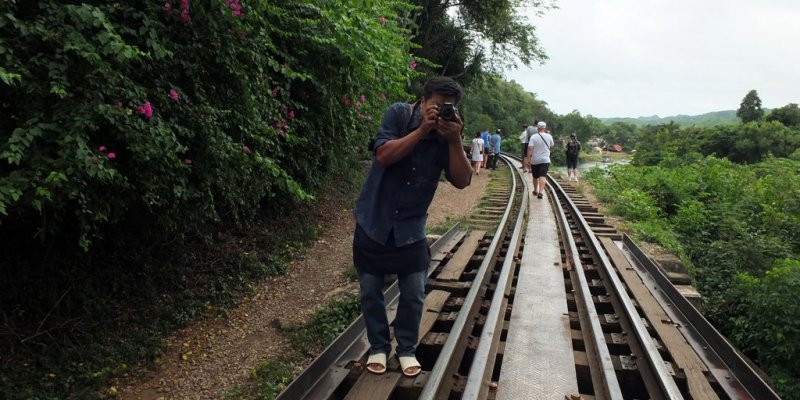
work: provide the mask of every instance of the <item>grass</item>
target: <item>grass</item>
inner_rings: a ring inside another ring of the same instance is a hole
[[[313,313],[308,323],[298,327],[290,327],[280,328],[289,340],[292,350],[290,354],[263,361],[251,371],[250,380],[244,384],[235,387],[226,393],[225,398],[230,400],[273,399],[288,386],[293,377],[294,371],[304,366],[311,357],[319,353],[350,325],[360,314],[360,305],[357,295],[344,295],[330,301],[326,306],[318,307]]]
[[[445,220],[436,226],[428,227],[427,234],[432,235],[441,235],[445,233],[451,229],[451,228],[457,224],[463,224],[465,220],[464,218],[456,218],[448,216]]]

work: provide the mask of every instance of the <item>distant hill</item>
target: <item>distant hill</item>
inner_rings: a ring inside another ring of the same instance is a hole
[[[598,118],[602,121],[607,124],[619,121],[630,123],[640,126],[650,125],[667,124],[672,121],[682,126],[708,126],[724,124],[734,124],[739,122],[735,110],[720,111],[712,112],[699,115],[680,115],[664,117],[663,118],[656,115],[647,117],[629,118],[630,117],[620,118]]]

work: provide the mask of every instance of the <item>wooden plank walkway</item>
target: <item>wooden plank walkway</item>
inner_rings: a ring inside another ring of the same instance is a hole
[[[486,232],[482,231],[471,231],[465,238],[463,242],[456,252],[435,279],[443,281],[458,281],[461,275],[468,264],[470,259],[477,249]]]

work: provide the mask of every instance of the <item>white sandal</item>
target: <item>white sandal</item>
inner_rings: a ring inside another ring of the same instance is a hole
[[[387,357],[385,353],[378,353],[374,354],[371,354],[366,362],[367,370],[372,373],[380,375],[385,373],[387,370]],[[370,366],[373,364],[379,364],[383,369],[379,369]]]
[[[420,374],[421,370],[421,366],[415,356],[400,356],[399,359],[403,375],[407,377],[414,377]],[[415,372],[411,373],[406,373],[406,369],[415,367],[419,368]]]

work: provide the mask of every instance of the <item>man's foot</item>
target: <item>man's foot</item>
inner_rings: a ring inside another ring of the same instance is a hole
[[[369,356],[366,366],[368,371],[372,373],[380,375],[386,372],[386,354],[382,353],[377,353]]]
[[[544,198],[543,197],[543,195],[541,192],[537,194],[537,198],[540,199]]]
[[[421,371],[421,366],[417,360],[415,356],[401,356],[399,358],[401,367],[403,374],[407,377],[414,377],[418,375]]]

